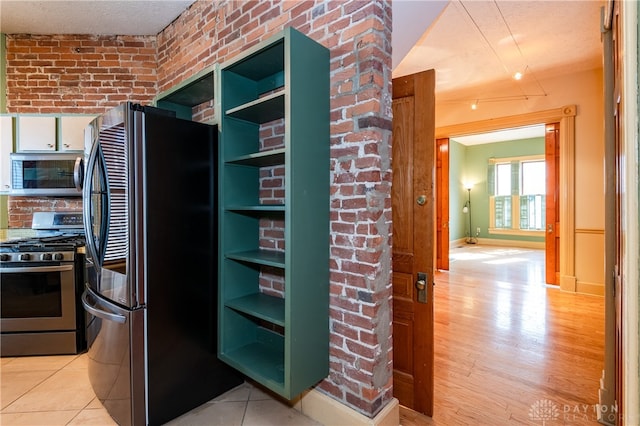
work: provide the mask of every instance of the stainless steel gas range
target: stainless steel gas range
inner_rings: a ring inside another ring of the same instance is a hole
[[[84,259],[84,247],[85,241],[81,212],[36,212],[33,219],[33,236],[0,242],[0,356],[71,354],[81,352],[86,348],[84,312],[81,306],[79,297],[83,289]]]

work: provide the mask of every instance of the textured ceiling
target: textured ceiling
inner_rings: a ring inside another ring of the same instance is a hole
[[[108,0],[43,1],[21,0],[0,0],[0,31],[9,34],[90,34],[113,35],[156,35],[192,4],[195,0],[130,0],[126,1]]]
[[[440,94],[469,87],[509,80],[517,70],[524,72],[523,85],[549,75],[602,67],[602,46],[600,40],[600,9],[603,1],[542,1],[538,0],[526,1],[503,0],[497,1],[453,0],[394,68],[392,76],[397,77],[429,69],[436,69],[436,91]],[[527,91],[541,91],[536,85],[530,84],[523,88]],[[399,1],[401,7],[414,8],[411,1]]]
[[[436,69],[436,93],[439,102],[447,102],[479,93],[491,93],[492,84],[512,88],[516,95],[541,96],[546,92],[539,81],[547,77],[600,68],[602,64],[602,46],[600,36],[600,8],[604,5],[604,1],[574,0],[551,1],[545,0],[453,0],[446,2],[393,0],[394,31],[393,36],[393,78],[430,69]],[[457,141],[467,145],[544,136],[544,128],[528,127],[527,128],[465,136]],[[423,22],[432,23],[416,36],[420,29],[420,20],[414,17],[421,17]],[[525,74],[520,81],[513,80],[513,75],[518,70]],[[428,3],[437,7],[426,8],[423,3]],[[400,16],[411,18],[396,19]]]

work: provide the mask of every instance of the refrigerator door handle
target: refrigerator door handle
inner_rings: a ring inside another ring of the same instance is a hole
[[[86,237],[86,245],[89,256],[97,266],[99,263],[98,250],[95,246],[93,230],[93,222],[91,214],[91,196],[93,176],[93,171],[95,164],[98,160],[98,144],[96,140],[91,148],[91,149],[83,178],[84,182],[83,189],[83,206],[84,228]]]
[[[89,296],[88,290],[85,290],[82,295],[81,299],[83,307],[89,313],[99,318],[120,323],[126,323],[126,317],[115,313],[105,311],[94,306],[89,299],[90,295]]]

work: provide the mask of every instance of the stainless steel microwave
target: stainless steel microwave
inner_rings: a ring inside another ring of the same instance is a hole
[[[28,196],[82,196],[81,186],[83,177],[83,161],[82,154],[56,153],[12,153],[10,157],[11,161],[11,172],[12,188],[9,195]]]

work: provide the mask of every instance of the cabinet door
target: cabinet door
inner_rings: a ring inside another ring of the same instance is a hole
[[[84,132],[88,124],[93,120],[94,116],[88,115],[79,115],[75,116],[60,116],[60,151],[83,151],[85,147]]]
[[[0,116],[0,192],[9,191],[11,188],[11,170],[10,155],[13,150],[13,142],[14,126],[13,124],[14,116]]]
[[[56,151],[56,118],[53,116],[18,116],[18,129],[17,150],[22,152],[27,151]]]

